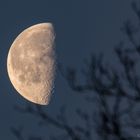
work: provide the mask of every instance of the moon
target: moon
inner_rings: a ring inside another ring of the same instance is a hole
[[[19,34],[10,47],[7,59],[7,69],[10,80],[12,84],[18,93],[26,99],[34,103],[42,105],[48,105],[52,94],[54,83],[56,65],[55,52],[55,42],[54,44],[55,36],[54,29],[52,23],[41,23],[32,26],[26,29],[22,32]]]

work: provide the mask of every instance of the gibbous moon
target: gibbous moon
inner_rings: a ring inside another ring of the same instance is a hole
[[[9,51],[7,61],[7,68],[9,77],[12,84],[19,94],[21,95],[28,100],[34,103],[36,103],[42,105],[47,105],[49,102],[52,93],[55,74],[55,49],[54,40],[55,38],[53,25],[50,23],[39,23],[41,24],[34,25],[26,29],[18,35],[18,36],[13,43]]]

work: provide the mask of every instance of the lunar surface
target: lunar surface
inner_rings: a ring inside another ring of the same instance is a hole
[[[14,87],[18,92],[21,95],[28,100],[34,103],[36,103],[42,105],[46,105],[49,103],[53,88],[54,79],[55,75],[55,49],[54,40],[55,38],[53,25],[50,23],[41,23],[32,26],[26,29],[21,33],[18,36],[13,43],[9,51],[7,59],[7,68],[9,77],[11,82]]]

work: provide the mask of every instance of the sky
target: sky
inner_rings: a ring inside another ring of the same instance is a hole
[[[125,20],[134,16],[130,5],[131,0],[105,0],[61,0],[38,0],[23,1],[15,0],[13,1],[0,1],[0,15],[1,19],[0,24],[0,62],[1,66],[0,71],[0,115],[0,139],[7,140],[15,140],[15,138],[10,131],[10,127],[19,125],[23,123],[25,127],[33,134],[36,125],[37,119],[28,115],[23,115],[15,111],[13,108],[14,105],[21,106],[27,103],[31,104],[23,98],[16,92],[11,83],[8,77],[6,63],[7,59],[8,51],[12,43],[19,33],[28,27],[38,23],[47,22],[52,22],[54,26],[56,34],[56,47],[57,61],[65,67],[73,67],[77,69],[81,69],[84,59],[89,57],[91,53],[98,53],[102,52],[110,56],[113,49],[116,44],[121,40],[122,34],[120,28]],[[77,101],[77,97],[73,94],[70,95],[71,91],[66,81],[58,71],[56,76],[55,87],[53,95],[51,102],[48,106],[44,107],[53,117],[58,110],[60,105],[63,104],[68,103],[69,109],[75,108],[78,104],[81,105],[82,103]]]

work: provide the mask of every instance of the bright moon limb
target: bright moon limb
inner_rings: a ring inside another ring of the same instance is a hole
[[[55,38],[53,25],[50,23],[41,23],[32,26],[26,29],[18,35],[18,36],[14,41],[9,51],[7,59],[7,68],[9,77],[12,84],[19,94],[23,96],[26,99],[34,103],[36,103],[42,105],[46,105],[49,103],[53,88],[54,79],[55,75],[55,53],[54,42]]]

